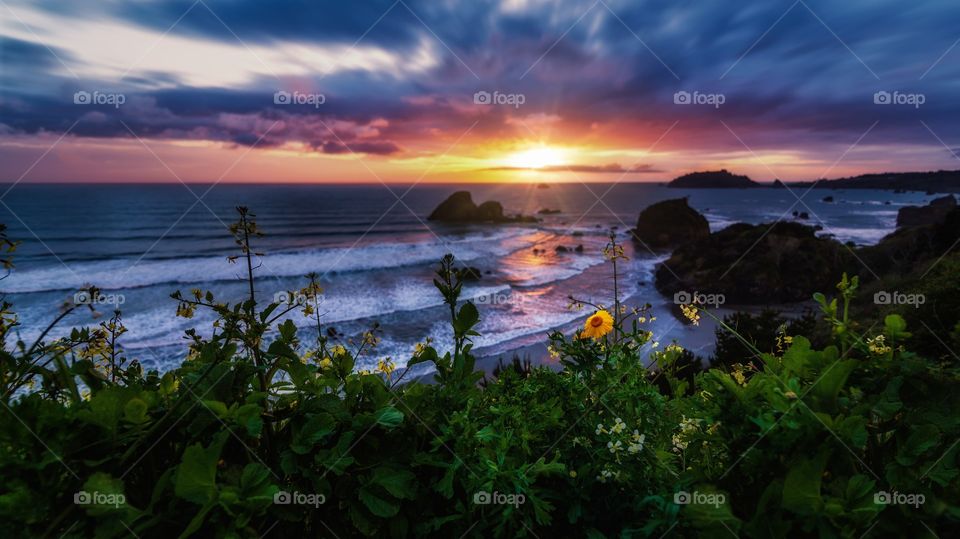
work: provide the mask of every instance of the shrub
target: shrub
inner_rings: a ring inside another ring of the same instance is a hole
[[[120,312],[95,328],[74,330],[65,338],[28,344],[12,339],[18,322],[9,304],[3,305],[0,436],[0,530],[5,536],[120,537],[259,537],[270,534],[400,537],[634,536],[743,534],[758,537],[895,535],[916,534],[920,523],[941,533],[956,531],[958,516],[958,445],[960,414],[956,368],[928,362],[904,348],[910,337],[902,317],[889,315],[879,330],[863,330],[848,315],[858,282],[844,278],[838,300],[818,296],[831,343],[819,348],[802,335],[783,335],[783,350],[751,351],[755,369],[709,370],[691,377],[692,356],[674,343],[661,348],[644,327],[652,318],[647,308],[628,309],[615,293],[611,310],[572,298],[573,305],[594,311],[575,335],[549,334],[550,350],[565,369],[503,369],[497,378],[482,384],[471,348],[480,313],[471,302],[459,300],[462,283],[452,255],[442,259],[434,282],[448,309],[454,347],[441,353],[428,341],[417,346],[406,365],[432,364],[435,383],[402,383],[407,372],[382,359],[374,373],[355,368],[378,344],[376,327],[356,343],[338,341],[324,330],[315,304],[322,288],[311,275],[292,303],[260,305],[255,298],[252,242],[260,235],[251,213],[242,208],[235,232],[250,286],[249,298],[235,306],[219,302],[212,292],[174,293],[179,316],[191,317],[197,309],[212,309],[218,316],[210,338],[189,330],[189,354],[180,367],[160,375],[128,360],[120,344],[124,329]],[[612,236],[606,251],[617,287],[617,262],[624,254]],[[284,315],[300,310],[314,331],[304,334]],[[916,506],[876,503],[901,500],[924,501]],[[698,320],[698,306],[683,306],[686,315]]]

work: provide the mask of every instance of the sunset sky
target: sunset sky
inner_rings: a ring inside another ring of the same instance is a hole
[[[343,2],[221,0],[119,1],[1,0],[0,9],[0,181],[245,182],[663,181],[692,170],[726,168],[762,181],[839,177],[871,171],[960,169],[954,152],[960,145],[960,4],[953,2],[897,2],[888,0],[723,2],[719,1],[366,0]]]

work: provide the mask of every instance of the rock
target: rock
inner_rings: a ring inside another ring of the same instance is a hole
[[[710,236],[709,224],[705,217],[689,206],[686,197],[659,202],[644,209],[639,215],[636,228],[631,231],[633,239],[653,249],[667,248]]]
[[[823,198],[822,201],[826,203],[830,203],[834,202],[834,197],[832,196],[827,196]]]
[[[476,219],[482,221],[504,221],[503,209],[501,203],[494,201],[487,201],[479,205],[476,210]]]
[[[573,237],[579,237],[583,236],[583,232],[581,231],[574,231],[572,234]]]
[[[556,247],[555,250],[556,253],[566,253],[570,251],[571,250],[566,247],[561,245]]]
[[[433,210],[428,219],[445,222],[472,223],[496,223],[519,222],[535,222],[536,218],[525,216],[505,216],[501,203],[494,201],[487,201],[478,206],[473,202],[471,194],[467,191],[458,191],[451,195]]]
[[[801,220],[805,220],[809,219],[809,215],[808,212],[793,212],[795,213],[795,217]]]
[[[540,209],[537,213],[541,215],[547,215],[558,214],[562,213],[561,210],[557,209],[543,208],[544,209]]]
[[[744,175],[736,175],[729,172],[725,169],[718,171],[710,171],[690,173],[679,177],[669,183],[667,187],[674,188],[743,188],[762,187],[762,185],[753,181],[748,177]]]
[[[814,228],[795,222],[777,222],[757,225],[738,223],[705,237],[691,241],[677,248],[668,260],[658,267],[655,274],[655,284],[658,290],[670,297],[681,291],[709,294],[723,294],[727,304],[757,305],[804,301],[809,300],[814,292],[833,290],[843,272],[858,266],[849,250],[837,241],[818,237]]]
[[[577,253],[582,253],[584,252],[584,248],[582,244],[578,244],[574,250]]]
[[[926,206],[906,206],[900,209],[897,216],[897,228],[908,227],[922,226],[942,223],[947,214],[957,207],[957,202],[953,195],[949,195],[935,199]]]

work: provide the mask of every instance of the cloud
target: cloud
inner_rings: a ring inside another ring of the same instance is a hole
[[[627,173],[639,174],[660,173],[665,171],[656,168],[652,165],[638,165],[630,167],[624,167],[615,163],[603,165],[575,164],[565,165],[555,165],[540,167],[517,167],[513,166],[495,167],[487,168],[482,170],[495,171],[519,171],[530,170],[546,172],[557,172],[594,173],[603,174],[612,173],[629,174]]]
[[[128,125],[138,136],[269,148],[288,147],[328,154],[358,153],[382,156],[440,155],[457,142],[456,152],[484,142],[530,140],[641,152],[652,146],[670,158],[645,169],[579,163],[564,170],[588,173],[651,173],[693,166],[689,157],[743,160],[742,154],[793,155],[811,167],[837,159],[877,122],[860,144],[876,154],[929,159],[931,168],[950,166],[952,159],[936,138],[954,146],[960,138],[960,102],[953,98],[960,75],[954,20],[960,19],[960,3],[933,1],[892,8],[869,0],[839,3],[818,0],[792,5],[772,2],[738,6],[657,0],[641,3],[628,0],[550,2],[543,0],[504,0],[497,2],[406,0],[337,1],[167,0],[78,4],[64,0],[7,0],[16,17],[0,18],[0,59],[4,72],[0,103],[4,139],[62,133],[78,119],[70,137],[129,138]],[[78,91],[123,92],[128,99],[120,109],[74,106],[71,96]],[[872,97],[877,90],[923,93],[926,99],[921,108],[874,105]],[[525,94],[521,108],[474,105],[472,95],[479,90]],[[278,90],[324,94],[322,107],[274,105],[271,95]],[[720,108],[673,104],[677,91],[724,94],[726,102]]]

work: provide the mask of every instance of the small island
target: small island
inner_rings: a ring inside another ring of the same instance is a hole
[[[764,187],[764,185],[754,181],[745,175],[738,175],[731,173],[724,168],[718,171],[712,171],[694,172],[680,176],[666,185],[670,188],[745,188]]]
[[[429,216],[427,220],[454,223],[533,223],[538,221],[535,217],[520,215],[510,216],[504,215],[502,204],[497,201],[487,201],[477,205],[472,199],[471,193],[467,191],[457,191],[451,195],[437,206]]]

